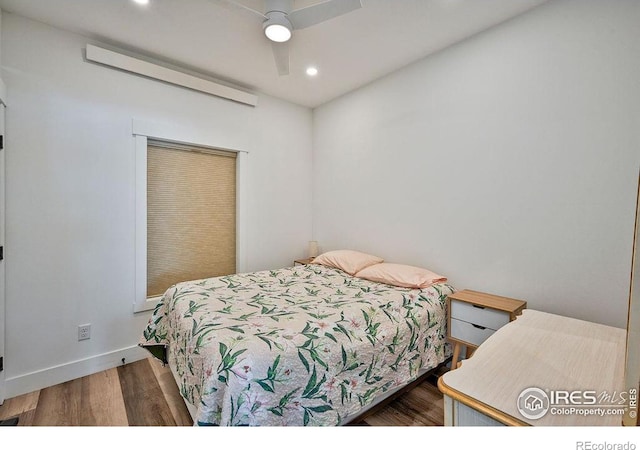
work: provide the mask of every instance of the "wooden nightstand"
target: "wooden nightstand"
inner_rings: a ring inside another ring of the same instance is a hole
[[[294,266],[297,265],[303,265],[310,264],[314,259],[315,258],[312,257],[308,258],[298,259],[294,260]]]
[[[451,366],[452,370],[456,368],[462,344],[466,347],[466,354],[467,358],[490,336],[501,327],[513,320],[526,308],[526,301],[518,300],[470,290],[463,290],[448,296],[447,301],[447,316],[448,325],[447,338],[455,344]]]

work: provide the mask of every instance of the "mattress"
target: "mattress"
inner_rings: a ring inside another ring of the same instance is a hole
[[[455,290],[444,282],[422,289],[401,288],[353,277],[337,269],[316,265],[308,265],[226,276],[177,284],[167,291],[153,313],[139,344],[170,365],[182,395],[198,425],[237,426],[241,425],[302,426],[341,425],[389,393],[409,383],[426,370],[436,367],[450,356],[451,350],[446,341],[446,297]]]

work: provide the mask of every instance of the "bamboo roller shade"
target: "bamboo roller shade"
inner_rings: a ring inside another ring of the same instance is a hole
[[[232,274],[236,272],[236,159],[234,154],[200,152],[149,145],[147,153],[147,297],[161,296],[169,287],[179,282]]]

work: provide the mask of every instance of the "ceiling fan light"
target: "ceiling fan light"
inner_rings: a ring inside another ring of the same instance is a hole
[[[289,40],[291,36],[291,31],[283,25],[276,24],[272,24],[265,28],[265,33],[267,37],[271,40],[275,42],[285,42]]]
[[[275,42],[286,42],[291,38],[292,32],[292,25],[286,17],[284,13],[276,12],[272,12],[268,14],[268,19],[263,24],[264,31],[267,38]]]

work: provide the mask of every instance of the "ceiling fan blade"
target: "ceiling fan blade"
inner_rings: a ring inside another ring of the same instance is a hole
[[[277,69],[280,76],[289,75],[289,43],[287,42],[277,43],[279,42],[272,42],[272,48],[276,64]]]
[[[245,12],[251,13],[251,14],[262,19],[266,19],[266,15],[261,12],[249,7],[245,5],[240,2],[232,0],[218,0],[218,2],[223,4],[233,9],[239,9]]]
[[[362,8],[361,0],[330,0],[319,4],[313,5],[308,7],[293,11],[289,13],[288,18],[295,29],[302,29],[328,20],[342,15],[358,9]]]

